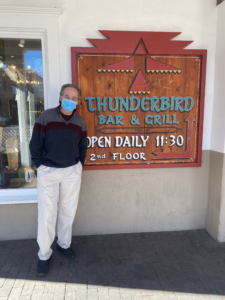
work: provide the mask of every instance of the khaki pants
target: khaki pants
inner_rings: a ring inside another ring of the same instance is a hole
[[[38,255],[41,260],[45,260],[49,259],[52,253],[52,249],[50,248],[55,238],[55,229],[57,217],[57,207],[58,209],[58,216],[57,229],[58,239],[57,243],[63,248],[65,249],[70,247],[72,235],[72,226],[77,208],[81,182],[82,165],[80,162],[73,166],[65,168],[54,168],[41,165],[37,171],[38,203],[38,234],[37,241],[40,248]]]

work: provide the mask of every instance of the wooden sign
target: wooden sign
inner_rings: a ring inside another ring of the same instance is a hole
[[[206,63],[206,50],[183,50],[191,41],[172,41],[172,39],[180,33],[144,32],[100,31],[108,39],[89,40],[96,47],[72,48],[72,70],[73,80],[82,90],[82,100],[77,112],[84,118],[87,125],[88,143],[88,150],[85,165],[86,169],[138,168],[161,167],[196,167],[201,165],[203,115]]]

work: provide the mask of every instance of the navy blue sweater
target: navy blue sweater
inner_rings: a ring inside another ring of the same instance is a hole
[[[38,118],[34,126],[32,137],[30,143],[31,158],[37,168],[42,164],[46,166],[60,168],[68,167],[76,164],[80,161],[84,166],[87,148],[87,128],[83,118],[74,111],[69,121],[66,122],[61,115],[58,106],[56,108],[45,110]]]

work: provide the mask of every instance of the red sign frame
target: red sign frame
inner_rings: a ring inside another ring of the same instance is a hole
[[[197,158],[197,162],[191,163],[148,164],[106,165],[84,166],[84,170],[95,170],[118,169],[166,168],[189,167],[201,167],[202,151],[203,125],[204,111],[205,84],[206,78],[206,72],[207,50],[197,49],[183,49],[193,42],[191,41],[170,40],[172,39],[180,34],[180,32],[147,32],[125,31],[101,31],[100,32],[108,39],[87,39],[96,47],[71,47],[72,82],[77,84],[77,53],[95,53],[97,54],[122,53],[126,54],[133,53],[135,46],[141,38],[145,41],[145,45],[149,53],[154,53],[154,55],[168,54],[175,55],[199,55],[202,57],[200,81],[199,112],[198,143]]]

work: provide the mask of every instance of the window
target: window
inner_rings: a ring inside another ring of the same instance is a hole
[[[42,52],[41,39],[24,39],[0,38],[0,189],[19,188],[36,188],[37,184],[36,173],[30,158],[29,144],[33,129],[34,124],[37,118],[44,110],[43,69]]]

